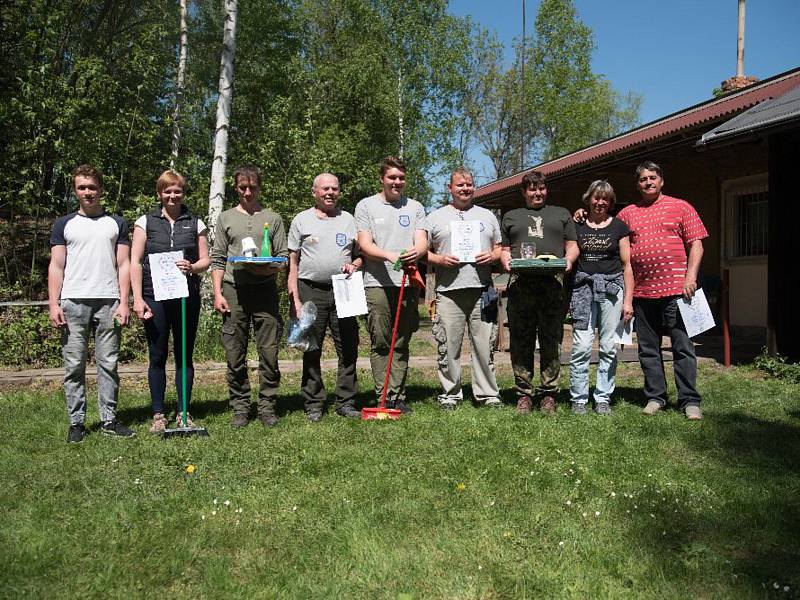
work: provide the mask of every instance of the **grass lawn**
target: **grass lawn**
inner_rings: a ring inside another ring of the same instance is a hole
[[[208,379],[196,387],[193,415],[210,429],[211,438],[160,440],[146,433],[149,400],[144,381],[123,382],[120,417],[140,432],[136,440],[105,439],[96,431],[78,446],[65,444],[66,419],[60,387],[43,384],[0,394],[0,507],[0,593],[3,597],[358,598],[794,598],[800,585],[800,386],[769,380],[746,368],[722,369],[704,362],[699,378],[706,420],[692,424],[674,410],[647,419],[641,413],[641,376],[638,365],[621,365],[612,417],[569,415],[564,392],[558,417],[517,416],[511,407],[495,411],[464,406],[444,414],[432,403],[439,386],[432,372],[412,372],[409,385],[414,413],[396,422],[349,421],[330,414],[318,424],[308,424],[299,408],[299,373],[285,374],[281,404],[287,412],[276,429],[266,430],[257,423],[237,432],[230,428],[224,383]],[[362,401],[370,399],[368,373],[361,373]],[[510,373],[501,372],[502,388],[510,388]],[[97,423],[96,406],[91,406],[89,423]]]

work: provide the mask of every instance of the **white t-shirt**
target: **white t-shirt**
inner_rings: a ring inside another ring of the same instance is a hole
[[[118,298],[120,293],[116,258],[117,245],[130,245],[127,222],[119,216],[105,213],[95,217],[89,217],[75,212],[55,220],[50,240],[50,246],[64,245],[66,249],[66,261],[60,299],[73,299]]]

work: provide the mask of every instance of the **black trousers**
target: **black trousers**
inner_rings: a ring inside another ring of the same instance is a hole
[[[678,408],[683,411],[687,406],[700,404],[701,398],[696,388],[697,362],[693,343],[687,333],[678,308],[679,295],[656,299],[634,299],[635,327],[638,340],[638,357],[644,374],[645,384],[644,390],[647,401],[654,400],[664,406],[667,401],[667,388],[661,346],[661,339],[665,334],[671,338],[674,376],[678,393]]]
[[[337,408],[347,405],[354,406],[357,389],[356,374],[356,364],[359,339],[357,318],[353,317],[339,319],[337,315],[332,288],[309,281],[300,279],[298,283],[298,289],[301,302],[313,301],[317,309],[317,316],[313,328],[319,349],[303,353],[303,365],[301,394],[307,411],[322,411],[326,400],[326,391],[324,387],[320,363],[323,343],[327,330],[330,329],[338,359],[337,384],[335,392]]]

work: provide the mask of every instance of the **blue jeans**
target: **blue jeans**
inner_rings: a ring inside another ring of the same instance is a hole
[[[106,422],[114,419],[118,400],[119,380],[117,369],[118,355],[121,337],[120,330],[114,323],[114,317],[118,304],[117,299],[62,299],[61,304],[67,324],[62,330],[61,341],[65,372],[64,385],[68,415],[71,425],[84,423],[86,412],[86,394],[85,375],[88,352],[89,337],[94,330],[98,401],[101,421]]]
[[[615,376],[617,364],[617,348],[614,338],[616,329],[621,318],[623,290],[620,289],[616,295],[608,295],[601,301],[592,301],[590,315],[589,327],[584,330],[573,329],[570,371],[570,389],[572,402],[583,404],[588,403],[589,393],[589,367],[594,337],[594,328],[597,327],[599,331],[598,363],[596,385],[594,395],[595,402],[609,402],[615,388]]]

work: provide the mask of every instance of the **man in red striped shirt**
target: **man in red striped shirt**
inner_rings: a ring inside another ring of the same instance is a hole
[[[625,207],[617,216],[630,228],[631,262],[635,279],[634,298],[635,325],[639,347],[638,353],[645,379],[645,394],[648,401],[643,413],[653,416],[666,405],[667,389],[661,350],[661,336],[669,335],[672,345],[673,367],[678,393],[679,408],[692,420],[701,420],[700,396],[696,388],[697,363],[693,343],[688,336],[678,308],[678,301],[682,296],[690,300],[697,288],[697,276],[703,253],[702,240],[709,235],[694,208],[686,201],[662,194],[664,182],[661,167],[650,161],[645,161],[636,168],[637,186],[641,199],[635,204]]]

